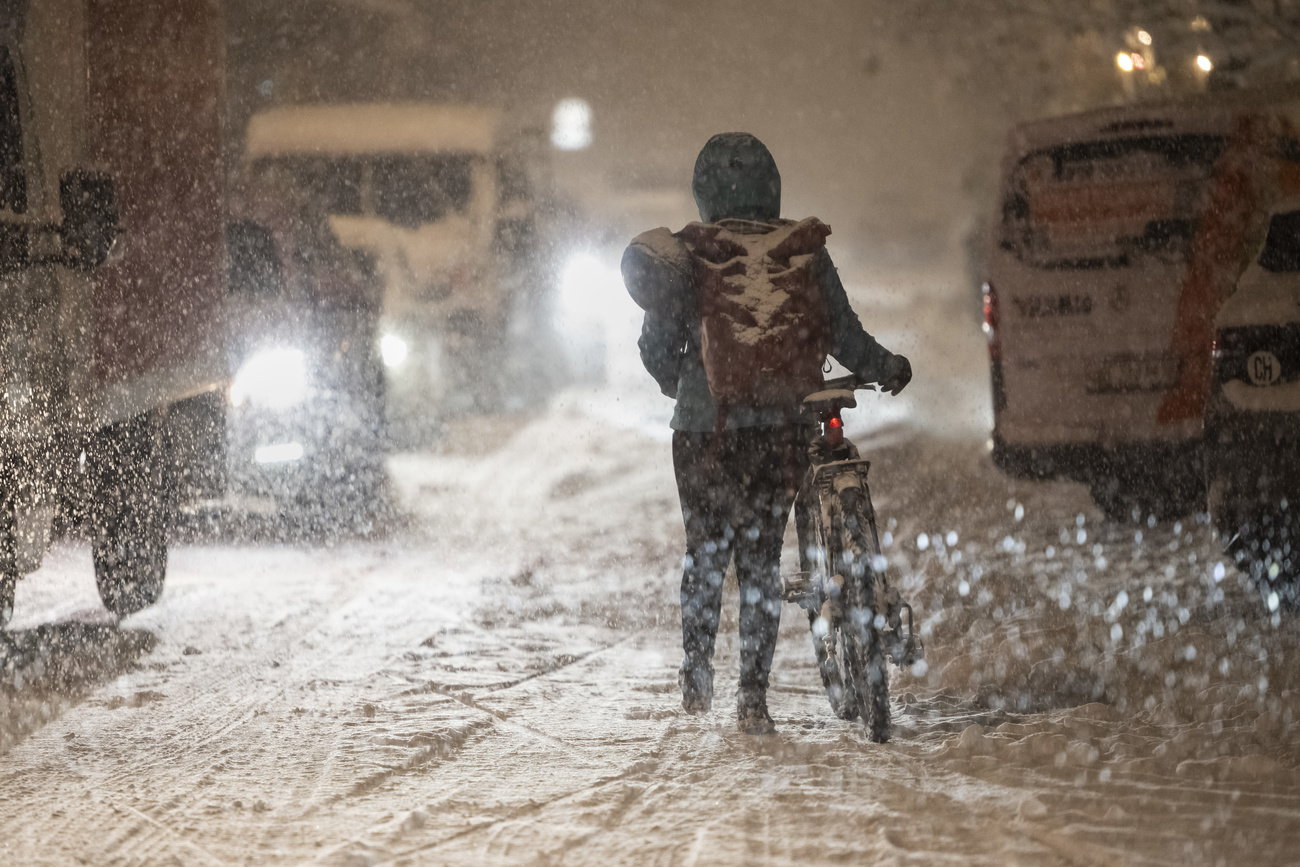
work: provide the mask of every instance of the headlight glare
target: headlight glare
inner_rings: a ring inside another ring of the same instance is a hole
[[[250,356],[238,370],[230,390],[230,399],[233,406],[239,407],[246,401],[255,406],[271,409],[285,409],[298,405],[306,398],[308,390],[308,379],[305,353],[301,349],[275,348],[260,351]]]
[[[405,362],[409,354],[409,345],[404,339],[394,334],[389,333],[382,336],[380,343],[380,351],[384,365],[389,368],[398,368]]]

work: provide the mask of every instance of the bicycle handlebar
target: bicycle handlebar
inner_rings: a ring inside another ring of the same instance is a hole
[[[826,380],[823,384],[823,390],[842,389],[851,391],[856,390],[864,390],[877,391],[878,387],[876,383],[862,380],[857,374],[850,374],[845,376]]]

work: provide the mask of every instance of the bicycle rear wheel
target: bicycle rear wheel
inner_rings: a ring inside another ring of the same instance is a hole
[[[843,614],[839,629],[846,680],[851,687],[844,690],[846,699],[856,704],[856,715],[861,718],[871,740],[878,743],[888,742],[891,731],[891,714],[889,702],[889,682],[885,649],[880,633],[883,618],[878,618],[875,603],[878,593],[883,593],[883,577],[877,573],[872,563],[880,553],[865,491],[851,488],[840,493],[832,529],[836,548],[833,567],[843,579]]]

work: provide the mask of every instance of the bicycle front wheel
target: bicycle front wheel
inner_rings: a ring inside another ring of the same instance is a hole
[[[863,490],[851,488],[841,492],[834,517],[834,569],[842,579],[842,614],[839,631],[846,678],[845,698],[854,704],[871,740],[878,743],[888,742],[891,731],[889,685],[885,647],[880,635],[883,621],[876,610],[877,597],[883,597],[884,580],[875,567],[875,560],[880,554],[867,493]]]

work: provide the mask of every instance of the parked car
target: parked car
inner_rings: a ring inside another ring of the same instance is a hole
[[[1291,198],[1272,209],[1265,239],[1239,281],[1237,290],[1224,304],[1217,317],[1211,397],[1206,417],[1206,471],[1210,514],[1229,552],[1260,584],[1274,609],[1281,602],[1300,603],[1300,458],[1300,198]]]

